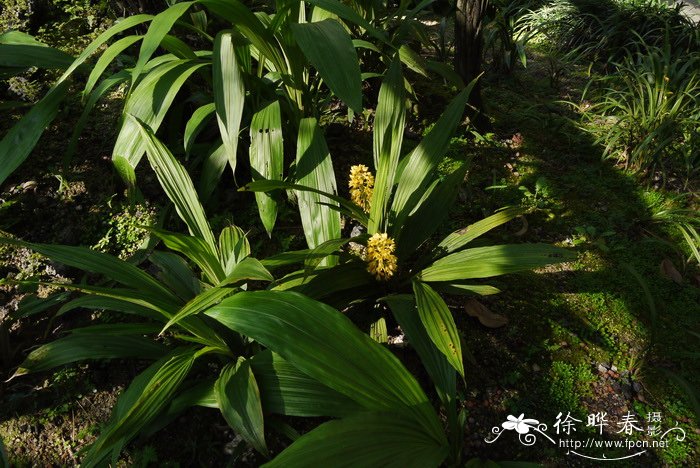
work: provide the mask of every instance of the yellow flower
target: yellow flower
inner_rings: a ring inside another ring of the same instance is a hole
[[[393,253],[395,250],[395,241],[385,233],[376,233],[367,241],[366,257],[368,264],[368,270],[378,281],[386,281],[394,275],[397,269],[397,258]]]
[[[353,165],[350,170],[349,186],[350,190],[351,201],[359,206],[366,212],[370,212],[370,205],[373,191],[374,181],[374,177],[365,165]]]

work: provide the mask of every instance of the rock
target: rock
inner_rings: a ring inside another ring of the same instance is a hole
[[[637,393],[641,393],[642,391],[642,386],[637,382],[633,382],[632,385],[633,390]]]
[[[602,364],[598,364],[597,369],[599,373],[603,374],[607,373],[607,368]]]
[[[614,365],[612,365],[610,369],[615,372],[619,371],[618,370],[618,368]]]

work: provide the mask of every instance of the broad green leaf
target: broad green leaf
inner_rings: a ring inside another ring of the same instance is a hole
[[[384,301],[388,304],[394,316],[408,339],[409,343],[417,353],[436,388],[439,396],[444,405],[448,406],[456,396],[456,370],[451,366],[446,357],[434,344],[423,325],[415,304],[415,298],[409,295],[401,296],[387,296]]]
[[[372,323],[370,327],[370,337],[379,343],[388,343],[388,334],[387,330],[386,321],[383,316],[380,319]]]
[[[181,253],[197,264],[208,279],[210,283],[216,284],[225,278],[225,274],[223,269],[216,254],[216,250],[212,251],[211,247],[203,240],[198,237],[185,235],[161,230],[154,228],[149,228],[150,231],[164,242],[167,247]]]
[[[2,184],[13,171],[19,167],[30,154],[44,131],[57,115],[59,107],[68,90],[69,82],[64,82],[55,86],[37,103],[31,107],[27,114],[9,130],[0,143],[0,184]]]
[[[374,122],[373,143],[374,162],[376,170],[375,184],[372,196],[368,229],[368,233],[386,232],[387,224],[387,207],[394,185],[403,139],[405,120],[405,90],[400,61],[395,59],[392,63],[380,88],[378,103]]]
[[[555,263],[569,261],[574,257],[571,251],[546,244],[513,244],[474,248],[457,252],[442,258],[423,270],[419,276],[422,281],[451,281],[478,278],[486,278],[525,270],[529,270]]]
[[[255,377],[248,361],[241,357],[237,362],[227,365],[222,371],[215,385],[217,401],[222,414],[227,422],[238,434],[258,451],[268,457],[269,453],[265,442],[264,423],[260,393]]]
[[[143,36],[137,35],[131,35],[118,40],[108,47],[102,54],[93,67],[85,85],[82,95],[84,100],[90,95],[95,85],[106,69],[122,52],[135,43],[143,38]]]
[[[251,257],[246,257],[232,267],[231,271],[219,286],[232,285],[242,281],[264,281],[269,282],[274,280],[273,276],[270,273],[259,260]]]
[[[294,290],[312,298],[320,300],[340,308],[346,306],[350,302],[381,293],[382,287],[367,270],[366,263],[355,261],[329,268],[315,270],[312,279]]]
[[[397,227],[398,232],[396,236],[397,248],[397,255],[400,259],[405,255],[412,255],[443,223],[448,218],[450,209],[454,204],[460,186],[464,183],[464,179],[468,169],[468,163],[450,174],[443,180],[436,180],[433,186],[428,187],[422,199],[417,203],[413,212],[407,217],[403,226]]]
[[[40,298],[35,294],[31,294],[24,297],[22,299],[19,303],[16,310],[10,312],[9,316],[14,319],[17,319],[29,317],[36,315],[64,302],[68,299],[69,294],[65,292],[60,293],[53,293],[44,298]]]
[[[179,297],[184,300],[188,301],[201,292],[201,286],[199,281],[185,260],[180,256],[170,252],[154,251],[148,257],[149,261],[158,267],[161,271],[156,276]]]
[[[204,241],[214,255],[217,251],[215,240],[203,208],[198,198],[197,193],[187,171],[174,157],[170,152],[153,134],[150,130],[141,125],[138,121],[132,120],[133,124],[138,126],[142,138],[145,143],[149,162],[168,197],[173,203],[179,216],[186,224],[191,235]]]
[[[132,83],[136,83],[146,64],[157,49],[166,35],[172,28],[175,23],[189,8],[195,2],[182,2],[173,5],[154,17],[142,41],[137,62],[132,71]]]
[[[240,227],[236,226],[228,226],[221,230],[219,238],[219,248],[221,264],[225,271],[226,275],[230,275],[239,262],[240,262],[250,255],[251,251],[250,245],[246,235]]]
[[[471,84],[456,96],[434,126],[430,132],[407,157],[408,159],[398,179],[398,183],[391,209],[394,226],[402,226],[405,219],[413,209],[416,201],[420,199],[425,189],[429,183],[440,161],[444,158],[449,142],[461,119],[473,84]]]
[[[269,270],[273,270],[278,268],[305,262],[312,250],[310,249],[304,249],[306,250],[290,251],[284,252],[264,259],[260,262]]]
[[[202,312],[218,303],[224,298],[234,292],[234,289],[222,287],[215,287],[213,288],[205,289],[204,291],[196,296],[181,308],[168,322],[161,331],[161,335],[163,333],[173,325],[177,324],[183,319],[189,316]]]
[[[228,161],[226,151],[223,143],[219,142],[215,144],[209,154],[204,160],[199,182],[198,187],[198,192],[200,199],[204,202],[210,197],[222,176]]]
[[[359,241],[358,238],[341,238],[327,241],[312,249],[308,255],[304,260],[305,273],[308,274],[312,272],[322,261],[322,260],[335,253],[343,246],[352,241]],[[366,239],[366,235],[362,238]]]
[[[265,412],[280,414],[290,416],[313,417],[323,416],[340,417],[347,416],[362,410],[361,406],[351,399],[308,376],[277,354],[266,350],[255,355],[250,361],[253,372],[261,391],[262,406]]]
[[[179,301],[175,296],[152,277],[132,264],[113,256],[83,247],[28,243],[18,240],[0,237],[0,244],[7,244],[25,247],[41,254],[57,262],[86,271],[102,274],[106,277],[137,290],[148,294],[170,303]]]
[[[0,35],[0,44],[19,44],[39,46],[47,46],[32,35],[19,31],[15,30],[10,30],[1,34]]]
[[[189,154],[192,148],[194,141],[197,136],[206,125],[211,117],[215,114],[215,103],[208,103],[196,109],[188,120],[185,128],[184,139],[184,147],[187,154]]]
[[[8,43],[4,43],[0,42],[0,67],[14,67],[23,69],[33,67],[49,69],[67,69],[73,62],[75,58],[59,50],[45,45]]]
[[[306,3],[316,6],[334,14],[352,24],[356,24],[380,41],[392,47],[394,46],[387,40],[386,34],[382,31],[376,28],[366,20],[353,8],[337,0],[307,0]]]
[[[254,180],[260,178],[271,180],[283,180],[284,152],[281,113],[279,102],[275,101],[253,115],[250,130],[250,146],[249,153],[251,169]],[[270,194],[259,192],[255,194],[260,219],[270,237],[277,217],[277,203]]]
[[[241,191],[264,192],[281,189],[310,192],[329,199],[338,204],[342,210],[350,217],[364,225],[368,224],[368,217],[359,206],[339,196],[308,186],[283,181],[265,180],[257,180],[249,183],[239,189]]]
[[[430,76],[424,59],[419,54],[406,44],[403,44],[399,49],[400,60],[409,68],[413,71],[427,78]]]
[[[208,65],[190,60],[171,60],[152,69],[128,96],[123,112],[126,117],[123,122],[113,149],[113,157],[120,156],[126,158],[133,167],[137,166],[146,149],[147,143],[141,133],[140,126],[137,121],[128,116],[132,116],[141,121],[153,131],[157,131],[173,101],[185,81],[196,71]]]
[[[376,410],[393,410],[407,412],[413,415],[413,419],[436,440],[444,439],[441,426],[426,396],[415,379],[392,353],[361,332],[347,317],[329,306],[293,292],[259,291],[255,292],[243,292],[226,299],[205,313],[226,326],[257,341],[280,355],[301,371],[356,401],[367,409]]]
[[[336,20],[327,19],[319,22],[309,23],[291,23],[291,30],[297,43],[309,61],[316,69],[332,92],[358,114],[362,112],[362,95],[360,70],[358,57],[349,34]]]
[[[444,441],[437,441],[424,431],[422,427],[415,424],[414,420],[399,413],[373,413],[360,413],[340,420],[327,422],[302,436],[270,462],[262,466],[268,468],[302,466],[325,466],[337,468],[346,467],[427,468],[440,466],[448,453],[448,444]]]
[[[459,89],[464,87],[464,83],[462,79],[458,73],[456,73],[452,65],[444,62],[438,61],[427,60],[425,63],[426,67],[431,71],[437,74],[443,78],[449,83]]]
[[[196,53],[183,41],[177,37],[169,34],[164,36],[160,44],[160,46],[177,57],[181,59],[197,59],[198,57]]]
[[[419,281],[413,281],[413,288],[419,315],[425,331],[439,351],[446,356],[448,363],[464,378],[464,370],[460,338],[450,310],[440,296],[428,285]]]
[[[84,360],[95,359],[132,358],[155,359],[160,358],[167,349],[150,338],[146,338],[139,334],[116,334],[107,329],[101,328],[97,330],[92,326],[79,333],[74,333],[44,345],[31,352],[12,377],[46,370],[67,364]]]
[[[285,59],[279,49],[275,38],[272,33],[268,30],[260,20],[248,7],[238,0],[200,0],[199,3],[205,6],[212,12],[222,18],[227,20],[249,40],[254,47],[264,55],[266,59],[272,62],[273,67],[277,70],[283,70],[287,69]]]
[[[431,286],[438,291],[456,295],[476,294],[484,296],[497,294],[501,292],[499,289],[489,285],[475,285],[455,283],[431,283]]]
[[[136,391],[131,392],[128,399],[120,399],[120,404],[117,409],[117,417],[113,420],[92,445],[82,461],[83,466],[91,467],[101,463],[115,447],[121,448],[123,442],[131,439],[165,409],[177,390],[188,374],[196,358],[196,350],[189,348],[175,350],[170,356],[156,363],[144,373],[148,377],[132,383],[129,390],[137,383]]]
[[[213,88],[217,120],[222,140],[232,172],[235,174],[237,148],[245,97],[245,91],[242,73],[237,62],[237,58],[233,41],[233,36],[231,32],[222,32],[217,35],[214,43],[213,58]]]
[[[76,309],[81,308],[92,310],[107,310],[137,315],[146,318],[157,320],[163,320],[164,318],[162,314],[153,310],[152,308],[124,300],[120,298],[99,296],[97,295],[86,294],[71,301],[63,305],[58,311],[56,317]]]
[[[305,118],[300,121],[296,159],[296,169],[295,178],[299,185],[307,186],[319,191],[336,195],[337,191],[336,182],[330,155],[322,132],[314,118]],[[309,247],[314,248],[326,241],[340,237],[340,214],[319,203],[332,203],[331,199],[317,193],[306,191],[296,191],[305,236]],[[334,259],[329,259],[324,263],[329,266],[335,264]]]
[[[457,251],[473,240],[479,237],[489,231],[513,219],[524,211],[518,207],[510,207],[481,220],[464,228],[454,232],[444,238],[434,250],[434,257],[442,256]]]

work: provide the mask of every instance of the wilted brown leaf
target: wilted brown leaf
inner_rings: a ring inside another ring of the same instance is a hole
[[[660,265],[660,271],[663,276],[677,283],[678,284],[682,284],[683,280],[682,276],[679,271],[675,268],[674,264],[668,258],[664,258]]]
[[[508,323],[507,317],[490,311],[487,307],[475,299],[468,299],[465,303],[464,307],[467,314],[478,319],[482,325],[491,328],[496,328],[504,326]]]

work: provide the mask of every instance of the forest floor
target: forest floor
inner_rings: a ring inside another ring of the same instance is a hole
[[[461,396],[467,409],[466,458],[533,461],[549,466],[600,466],[540,437],[532,447],[521,444],[515,432],[505,432],[493,444],[486,441],[508,416],[523,414],[548,425],[547,435],[554,436],[557,413],[569,414],[579,420],[574,439],[650,441],[648,416],[658,413],[663,431],[678,426],[687,434],[681,442],[669,436],[669,447],[648,449],[628,465],[696,466],[700,458],[700,430],[694,416],[694,401],[677,382],[700,389],[700,364],[691,352],[697,348],[700,325],[700,280],[678,251],[660,239],[675,239],[674,231],[653,221],[652,214],[673,201],[674,180],[668,181],[669,192],[655,186],[659,180],[639,178],[601,159],[601,149],[578,123],[578,116],[565,101],[578,102],[587,78],[582,70],[571,70],[557,82],[551,83],[546,59],[533,53],[527,67],[508,76],[488,74],[484,92],[495,133],[475,138],[468,133],[453,140],[449,156],[456,165],[469,160],[470,172],[445,232],[460,228],[506,205],[524,205],[532,210],[525,218],[493,233],[492,241],[557,243],[578,250],[578,260],[556,268],[505,277],[491,283],[504,292],[478,301],[500,316],[496,327],[487,327],[466,313],[463,299],[449,298],[468,351],[465,385]],[[135,249],[144,234],[134,226],[153,217],[163,196],[144,190],[151,203],[136,213],[126,210],[109,158],[119,112],[118,94],[98,111],[65,183],[59,181],[61,154],[76,113],[69,107],[43,138],[29,161],[0,189],[0,229],[27,240],[97,246],[114,254]],[[33,377],[23,377],[4,382],[31,347],[46,341],[90,316],[69,316],[53,322],[43,312],[0,329],[0,350],[3,366],[0,384],[0,436],[17,466],[75,464],[79,450],[94,439],[121,390],[140,369],[140,363],[99,361]],[[151,438],[135,441],[124,454],[123,464],[142,467],[157,461],[162,466],[241,465],[241,459],[232,456],[240,442],[217,411],[199,408],[191,410]],[[51,278],[70,277],[73,273],[23,249],[0,250],[0,275]],[[336,136],[328,131],[331,152],[371,154],[369,132],[335,125]],[[0,285],[0,319],[13,312],[26,291]],[[302,242],[302,233],[285,229],[272,243],[253,238],[253,248],[273,248]],[[588,414],[607,413],[609,423],[599,437],[596,427],[586,427]],[[231,179],[218,196],[223,208],[240,197]],[[628,435],[619,430],[629,412],[645,430]],[[660,265],[667,261],[674,264],[682,277],[678,284],[661,273]],[[622,448],[585,452],[611,459],[635,452]],[[247,229],[260,223],[253,214],[237,216],[237,223]],[[420,102],[429,114],[440,112],[439,98]],[[346,174],[349,156],[335,159],[337,174]],[[416,83],[420,96],[432,96],[433,83]],[[221,209],[212,223],[222,223],[230,214]],[[140,176],[147,187],[154,180],[145,169]]]

